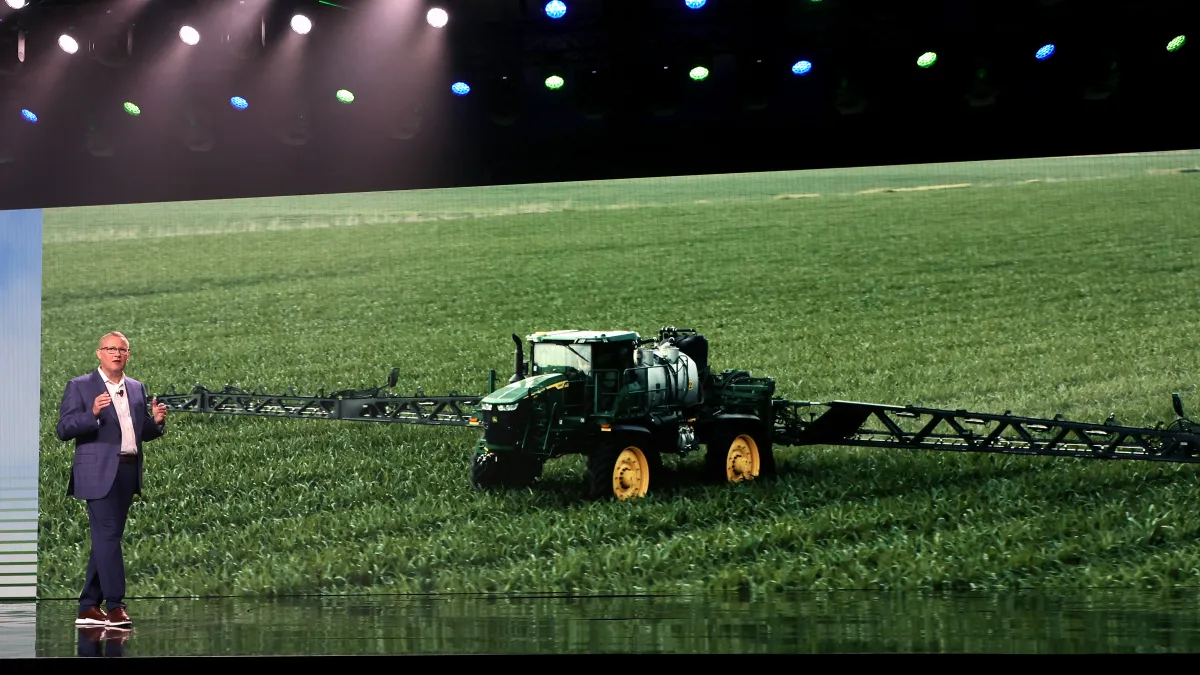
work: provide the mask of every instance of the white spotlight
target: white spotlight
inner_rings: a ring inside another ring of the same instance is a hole
[[[79,46],[76,40],[69,36],[64,34],[58,39],[58,43],[61,49],[70,54],[75,54],[78,50]]]
[[[448,13],[444,10],[440,8],[432,8],[427,14],[427,20],[430,25],[437,28],[444,27],[448,22]]]
[[[200,36],[198,32],[195,28],[188,26],[183,26],[181,29],[179,34],[182,41],[189,45],[195,45],[199,42]]]
[[[11,8],[16,9],[20,9],[26,5],[26,0],[5,0],[7,5]]]
[[[305,16],[298,14],[291,19],[291,28],[296,32],[300,34],[307,34],[312,29],[312,21]]]

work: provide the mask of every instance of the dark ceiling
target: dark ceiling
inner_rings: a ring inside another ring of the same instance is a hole
[[[342,0],[335,5],[307,0],[36,0],[21,10],[0,11],[0,208],[502,183],[1183,148],[1198,144],[1186,93],[1197,72],[1196,44],[1170,54],[1164,47],[1172,36],[1196,31],[1195,0],[1107,1],[710,0],[702,11],[688,11],[681,0],[570,0],[567,18],[551,22],[534,0]],[[182,58],[177,26],[199,21],[202,43]],[[424,9],[435,4],[449,10],[452,22],[440,32],[423,24]],[[315,30],[298,42],[286,23],[297,10],[313,17]],[[80,36],[81,52],[69,57],[55,45],[62,31]],[[802,57],[815,65],[808,77],[794,77],[789,66]],[[697,64],[710,68],[707,82],[691,82],[684,73]],[[939,61],[929,70],[916,67],[917,55],[934,49]],[[448,86],[459,79],[472,85],[469,97],[453,97]],[[1044,64],[1031,57],[1047,41],[1059,47]],[[562,74],[567,86],[551,92],[541,83],[551,74]],[[355,103],[344,106],[332,96],[339,87],[355,91]],[[144,114],[127,116],[120,105],[135,98]],[[25,62],[15,59],[18,31],[25,35]],[[234,94],[252,102],[243,112],[227,104]],[[36,125],[21,119],[21,109],[36,110]]]

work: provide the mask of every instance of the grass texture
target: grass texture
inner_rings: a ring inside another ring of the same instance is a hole
[[[483,393],[489,368],[511,375],[513,333],[569,328],[656,332],[661,325],[694,326],[710,339],[712,365],[776,377],[779,395],[800,400],[858,400],[1101,421],[1111,413],[1128,425],[1171,420],[1170,392],[1199,409],[1197,346],[1200,327],[1199,153],[1166,153],[781,173],[61,209],[45,211],[39,591],[42,597],[76,597],[89,553],[84,505],[65,495],[73,448],[53,437],[65,380],[95,367],[94,341],[107,330],[123,330],[133,342],[129,374],[153,388],[237,385],[303,393],[380,384],[391,366],[400,368],[400,393]],[[482,495],[469,490],[468,466],[477,430],[174,414],[166,437],[147,446],[146,492],[133,505],[124,543],[130,596],[376,592],[701,593],[847,588],[903,590],[1200,586],[1199,484],[1194,466],[828,447],[777,449],[781,476],[773,481],[721,487],[698,482],[699,456],[674,463],[675,480],[665,489],[633,504],[585,501],[582,458],[552,460],[535,489]]]

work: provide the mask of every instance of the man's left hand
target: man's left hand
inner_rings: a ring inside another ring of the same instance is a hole
[[[167,405],[158,403],[155,396],[152,401],[153,418],[156,424],[160,425],[164,423],[167,413]]]

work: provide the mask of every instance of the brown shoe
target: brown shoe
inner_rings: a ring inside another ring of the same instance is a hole
[[[109,626],[131,626],[132,622],[125,609],[126,608],[116,608],[108,613],[107,624]]]
[[[103,626],[108,624],[108,616],[101,607],[92,607],[82,612],[80,612],[75,622],[76,625],[98,625]]]

